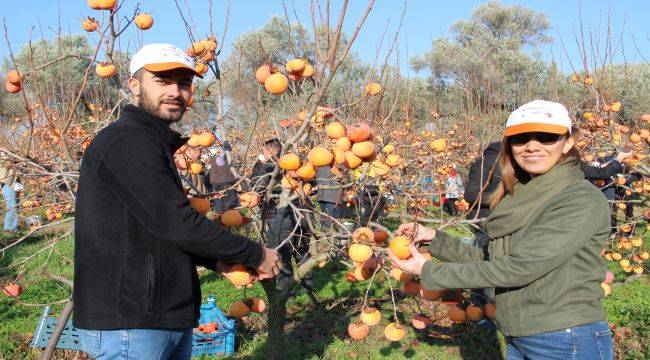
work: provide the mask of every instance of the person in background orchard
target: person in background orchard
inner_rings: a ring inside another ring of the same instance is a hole
[[[579,154],[576,148],[577,129],[572,128],[569,113],[562,104],[536,99],[516,109],[508,118],[498,160],[502,178],[491,198],[491,212],[484,224],[490,239],[489,260],[485,260],[481,250],[463,243],[450,234],[413,223],[400,225],[396,233],[413,237],[410,259],[399,259],[389,250],[390,260],[402,270],[420,276],[423,288],[429,290],[465,288],[496,288],[496,321],[507,342],[507,359],[613,359],[612,337],[605,316],[602,299],[604,294],[601,284],[606,268],[601,252],[609,236],[609,206],[603,194],[585,179],[579,164]],[[429,241],[428,252],[442,262],[436,263],[420,254],[415,244]]]
[[[433,176],[431,175],[427,175],[423,177],[422,177],[419,185],[421,186],[423,193],[427,194],[428,200],[429,198],[432,202],[436,202],[435,195],[435,189],[433,181]]]
[[[492,195],[496,190],[501,180],[501,173],[497,161],[501,146],[501,141],[496,141],[489,144],[482,152],[482,156],[476,159],[470,166],[467,184],[464,193],[464,198],[470,205],[470,212],[469,210],[465,218],[469,220],[478,219],[484,219],[488,217],[490,213],[490,199]],[[489,238],[486,231],[479,222],[476,228],[471,228],[475,236],[474,245],[482,251],[484,255],[484,260],[489,260],[488,248]],[[494,300],[494,288],[486,288],[484,289],[473,289],[478,294],[477,303],[481,305]],[[488,322],[487,326],[491,326]]]
[[[633,183],[637,181],[642,178],[641,173],[637,172],[629,172],[622,174],[617,174],[617,179],[622,179],[622,183],[616,183],[616,187],[615,198],[616,202],[614,206],[618,203],[626,204],[623,211],[625,216],[625,221],[628,221],[634,217],[634,203],[629,201],[632,200],[639,199],[638,194],[632,193],[629,189],[633,187]]]
[[[19,222],[18,211],[18,197],[15,188],[17,181],[13,162],[8,159],[4,153],[0,153],[0,185],[2,189],[2,195],[5,207],[3,231],[4,234],[9,235],[15,233],[18,229]]]
[[[501,180],[501,173],[497,161],[501,145],[501,141],[496,141],[489,144],[483,151],[482,156],[476,159],[470,166],[467,184],[464,193],[464,198],[470,205],[470,210],[465,217],[469,220],[476,219],[483,219],[488,217],[490,213],[490,197],[496,190]],[[475,233],[478,247],[484,250],[487,256],[487,244],[489,238],[483,229],[476,229]]]
[[[445,182],[445,200],[443,206],[443,210],[448,214],[452,216],[457,216],[458,212],[455,202],[463,196],[464,189],[462,180],[460,176],[457,172],[455,165],[450,171],[450,173]]]
[[[594,182],[599,180],[608,181],[614,180],[615,175],[624,171],[623,161],[633,155],[633,151],[624,151],[623,149],[615,156],[603,159],[604,165],[597,161],[591,162],[581,161],[580,164],[581,169],[585,175],[585,179]]]
[[[221,261],[242,264],[256,270],[261,280],[271,278],[279,273],[280,262],[277,252],[247,238],[233,233],[195,211],[184,194],[181,180],[175,165],[174,154],[187,140],[169,126],[181,120],[191,96],[192,77],[201,75],[194,70],[194,61],[178,48],[168,44],[150,44],[141,48],[131,59],[128,82],[134,103],[125,106],[119,119],[102,129],[87,148],[81,163],[76,205],[74,258],[73,326],[79,329],[82,350],[95,359],[190,359],[192,350],[192,330],[198,323],[201,290],[196,267],[200,265],[214,270]]]
[[[240,205],[238,195],[236,189],[232,187],[236,184],[237,180],[227,162],[226,151],[230,150],[229,144],[225,143],[221,152],[212,157],[210,161],[209,180],[212,192],[219,193],[218,197],[212,201],[214,210],[219,214],[229,209],[235,208]]]
[[[203,168],[201,172],[197,173],[188,170],[184,170],[180,172],[182,182],[185,190],[188,195],[200,197],[206,195],[209,191],[208,192],[209,187],[206,181],[205,168]]]
[[[620,194],[619,190],[621,187],[617,186],[616,181],[617,176],[624,172],[625,168],[623,161],[633,155],[633,151],[626,151],[623,149],[615,156],[609,156],[597,159],[598,161],[589,162],[581,161],[580,166],[587,180],[588,180],[602,191],[608,201],[610,201],[612,209],[610,220],[612,233],[617,232],[617,204],[613,201],[623,199],[626,197],[624,193]],[[626,183],[630,183],[636,179],[636,175],[626,177]],[[632,208],[630,205],[629,209],[625,209],[626,215],[631,214]]]
[[[374,221],[383,216],[387,201],[381,178],[369,176],[368,171],[369,162],[362,165],[355,169],[353,173],[356,180],[364,185],[359,190],[357,196],[359,216],[359,224],[362,226],[368,226],[368,223]]]
[[[195,162],[200,164],[202,156],[200,148],[184,145],[174,153],[174,160],[178,170],[184,191],[188,195],[195,197],[199,197],[205,195],[209,188],[206,183],[205,178],[206,167],[202,167],[200,173],[194,173],[188,165]]]
[[[294,273],[292,259],[298,264],[307,259],[309,254],[309,229],[305,221],[298,218],[292,206],[278,207],[278,199],[274,198],[267,203],[261,203],[263,217],[267,223],[268,228],[267,232],[270,246],[275,248],[286,240],[284,244],[278,249],[282,264],[280,272],[277,277],[280,289],[287,291],[292,291]],[[265,141],[262,151],[253,167],[252,172],[253,189],[263,196],[271,180],[271,176],[281,152],[282,145],[278,138],[272,138]],[[310,272],[301,279],[300,284],[311,294],[313,287],[313,276]],[[298,198],[291,202],[295,207],[302,207]],[[280,172],[277,177],[276,188],[280,183]],[[277,189],[274,194],[279,195],[281,191]]]
[[[278,138],[272,138],[266,140],[262,146],[262,150],[253,166],[251,173],[252,189],[260,194],[263,198],[268,186],[271,181],[271,177],[276,165],[282,146]],[[260,205],[262,213],[262,218],[267,219],[274,218],[277,208],[277,198],[272,198],[268,203],[264,203]],[[279,194],[280,192],[274,189],[274,194]],[[280,178],[279,176],[275,179],[279,182]]]
[[[330,164],[329,166],[316,167],[316,183],[317,185],[316,198],[320,206],[320,210],[325,214],[321,216],[320,223],[323,228],[330,228],[333,224],[333,219],[337,219],[342,217],[346,211],[346,208],[343,204],[343,191],[339,179],[332,171],[332,167]]]

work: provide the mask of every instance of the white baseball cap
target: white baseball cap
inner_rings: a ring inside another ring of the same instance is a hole
[[[181,68],[185,68],[191,70],[198,77],[203,78],[202,74],[196,71],[194,61],[180,49],[174,45],[163,43],[155,43],[146,45],[139,49],[132,58],[130,64],[129,69],[131,77],[136,72],[142,68],[154,72],[158,72]]]
[[[507,121],[504,136],[505,137],[528,132],[544,132],[558,134],[562,134],[571,133],[571,120],[568,110],[564,105],[554,102],[542,100],[535,100],[521,106],[511,113]]]

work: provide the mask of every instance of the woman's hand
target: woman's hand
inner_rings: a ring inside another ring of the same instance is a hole
[[[396,235],[403,235],[412,238],[413,242],[417,243],[424,242],[429,242],[433,240],[436,234],[436,230],[427,227],[413,222],[409,222],[411,223],[401,224],[396,231]]]
[[[393,265],[397,267],[403,271],[416,275],[421,275],[423,265],[428,259],[418,251],[416,247],[414,242],[409,243],[409,248],[411,255],[411,257],[405,260],[402,260],[396,257],[394,253],[389,249],[388,253],[391,261]]]

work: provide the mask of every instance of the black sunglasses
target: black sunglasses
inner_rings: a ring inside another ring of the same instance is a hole
[[[527,143],[533,139],[544,145],[551,145],[557,142],[560,138],[565,136],[565,134],[559,134],[543,132],[529,132],[509,136],[510,144],[519,146]]]

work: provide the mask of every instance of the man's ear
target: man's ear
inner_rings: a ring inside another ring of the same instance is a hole
[[[140,96],[141,88],[141,83],[138,79],[131,77],[128,81],[128,85],[132,94],[137,97]]]

